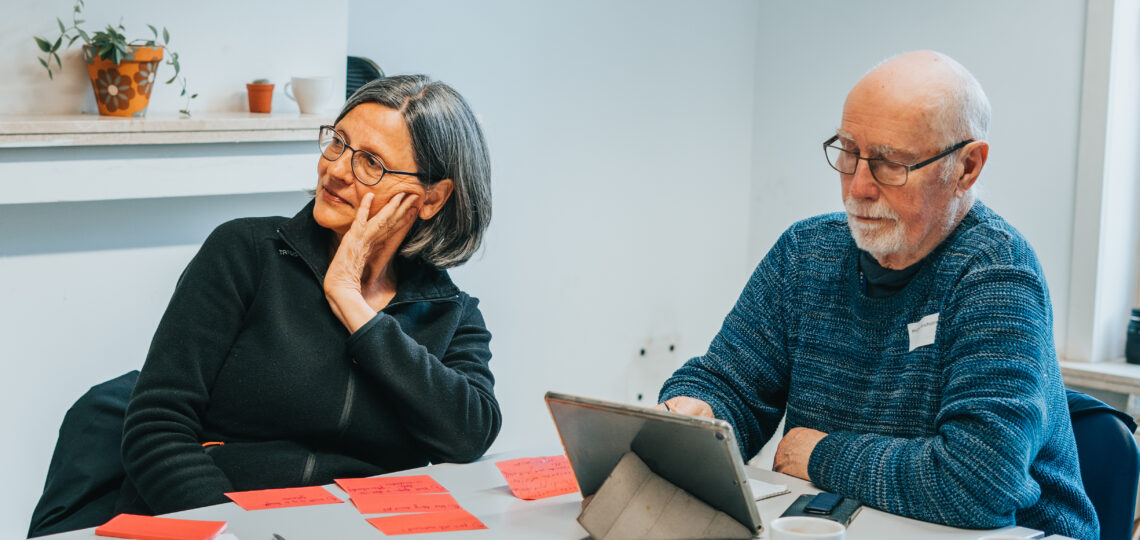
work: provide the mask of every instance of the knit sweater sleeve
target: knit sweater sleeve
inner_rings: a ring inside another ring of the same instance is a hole
[[[230,481],[202,449],[202,419],[208,403],[211,386],[237,334],[256,288],[257,258],[248,227],[240,221],[233,221],[220,226],[209,236],[183,273],[158,327],[126,413],[122,451],[125,469],[146,505],[157,514],[225,502],[224,492],[233,490]]]
[[[789,231],[782,236],[757,267],[705,354],[688,361],[665,382],[659,394],[659,402],[678,396],[686,396],[703,400],[712,407],[715,417],[728,421],[732,425],[743,456],[747,459],[756,454],[773,435],[784,412],[789,381],[788,336],[792,326],[785,303],[789,296],[788,278],[795,274],[794,231]]]
[[[461,306],[461,317],[442,356],[436,356],[404,331],[396,318],[382,311],[350,337],[348,347],[354,359],[374,382],[384,388],[400,406],[398,410],[404,425],[418,442],[431,462],[470,462],[482,456],[496,438],[501,425],[501,411],[493,392],[494,379],[489,367],[491,352],[489,346],[491,335],[477,306],[478,300],[461,292],[457,299]]]
[[[941,403],[931,437],[905,438],[845,431],[830,432],[815,448],[809,460],[809,477],[819,487],[858,498],[869,505],[900,515],[962,527],[990,528],[1015,524],[1015,511],[1035,504],[1042,490],[1029,474],[1029,466],[1049,435],[1050,413],[1046,391],[1046,378],[1056,373],[1051,345],[1051,310],[1045,283],[1037,271],[1017,266],[992,266],[965,274],[941,314],[937,335],[945,352]]]

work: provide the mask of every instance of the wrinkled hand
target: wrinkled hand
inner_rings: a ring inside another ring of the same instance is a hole
[[[798,477],[810,481],[808,470],[808,464],[813,450],[820,440],[827,436],[825,432],[803,427],[795,427],[788,431],[781,440],[777,447],[774,458],[773,467],[774,471]]]
[[[698,399],[685,396],[677,396],[655,406],[654,409],[661,410],[665,410],[676,413],[694,416],[714,418],[714,413],[708,403]]]
[[[325,276],[323,288],[333,312],[350,331],[354,331],[377,314],[364,300],[365,274],[368,267],[383,269],[387,267],[404,236],[415,221],[418,196],[414,194],[398,193],[372,218],[367,218],[375,195],[369,192],[362,199],[350,229],[342,237]],[[380,276],[367,276],[369,280]]]

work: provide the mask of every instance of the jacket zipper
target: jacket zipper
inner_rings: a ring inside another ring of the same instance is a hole
[[[390,303],[380,310],[380,312],[386,312],[391,308],[418,302],[432,302],[451,301],[459,298],[459,294],[454,294],[452,295],[444,295],[433,297],[428,297],[415,299],[403,300],[396,302]]]
[[[348,377],[345,394],[345,399],[341,414],[337,424],[337,433],[338,437],[342,435],[347,428],[353,406],[355,389],[355,381],[354,370],[348,371]]]
[[[356,385],[354,372],[350,370],[346,385],[344,405],[337,426],[338,436],[342,435],[347,428],[351,415]],[[423,301],[431,302],[448,301],[458,298],[459,294],[453,294],[427,298],[411,299],[389,304],[380,310],[383,312],[393,307]],[[307,458],[302,475],[302,485],[306,485],[310,482],[315,471],[316,461],[316,455],[310,452]],[[291,248],[297,253],[313,273],[318,282],[322,281],[322,276],[302,254],[286,235],[277,229],[278,236]]]
[[[305,464],[301,481],[302,485],[308,485],[310,482],[314,472],[316,463],[316,455],[310,451]]]

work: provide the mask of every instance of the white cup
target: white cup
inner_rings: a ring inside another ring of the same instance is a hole
[[[284,94],[290,99],[298,103],[301,113],[307,114],[324,112],[328,102],[332,95],[333,87],[331,77],[323,76],[316,77],[292,77],[291,81],[287,82],[284,87]]]
[[[787,516],[775,519],[769,524],[771,540],[844,540],[846,528],[841,524],[828,519],[803,516]]]

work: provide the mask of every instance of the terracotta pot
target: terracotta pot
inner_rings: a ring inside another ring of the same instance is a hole
[[[274,88],[275,84],[255,84],[251,83],[246,85],[247,89],[250,112],[257,113],[270,113]]]
[[[101,115],[145,117],[151,91],[156,81],[155,75],[163,56],[163,47],[129,46],[126,58],[118,65],[99,57],[96,50],[89,46],[84,46],[83,54],[92,83],[98,109]]]

